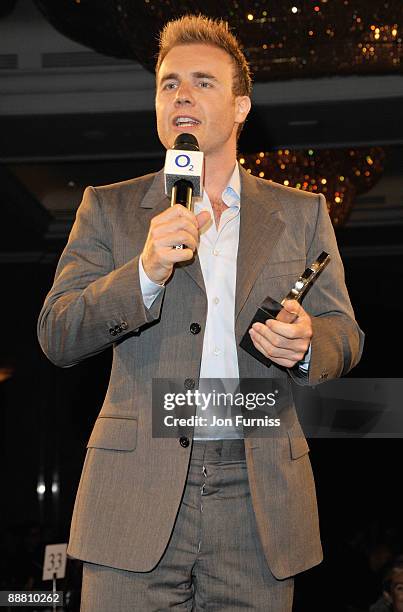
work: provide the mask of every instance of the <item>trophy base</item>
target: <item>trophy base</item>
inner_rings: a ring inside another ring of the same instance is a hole
[[[266,320],[270,318],[276,319],[279,313],[282,311],[283,307],[280,303],[270,297],[267,297],[258,309],[250,323],[246,332],[240,342],[240,347],[242,348],[260,362],[268,367],[272,366],[272,361],[255,348],[249,333],[249,330],[255,322],[259,322],[265,324]]]

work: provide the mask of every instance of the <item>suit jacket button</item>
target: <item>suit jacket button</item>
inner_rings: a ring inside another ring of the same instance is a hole
[[[184,388],[188,390],[194,389],[195,387],[195,380],[191,378],[186,378],[184,382]]]
[[[188,438],[184,436],[181,436],[179,440],[180,445],[185,448],[189,446],[189,442],[190,443]]]
[[[117,334],[117,332],[115,328],[111,328],[110,327],[109,332],[112,336],[116,336]]]
[[[191,323],[190,328],[190,332],[195,335],[199,333],[201,331],[201,327],[199,323]]]

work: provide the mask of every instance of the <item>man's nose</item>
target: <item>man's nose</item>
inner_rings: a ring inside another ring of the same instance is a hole
[[[175,104],[179,106],[184,104],[188,104],[190,105],[194,103],[194,101],[189,85],[182,83],[181,83],[177,90],[175,100]]]

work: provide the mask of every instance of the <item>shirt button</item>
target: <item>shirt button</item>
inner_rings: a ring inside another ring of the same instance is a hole
[[[213,351],[213,354],[217,356],[220,355],[221,352],[219,348],[217,347],[215,347]]]
[[[190,328],[190,332],[195,335],[197,334],[201,331],[201,327],[200,324],[196,323],[191,323]]]
[[[218,297],[215,297],[213,300],[214,304],[218,304],[220,301]]]
[[[216,256],[218,256],[220,252],[218,249],[214,249],[213,251],[213,255]]]

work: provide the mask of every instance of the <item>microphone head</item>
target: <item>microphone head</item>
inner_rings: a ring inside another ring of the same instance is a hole
[[[193,196],[198,197],[203,197],[204,155],[199,149],[197,140],[192,134],[186,133],[180,133],[175,140],[174,149],[167,149],[164,169],[165,187],[165,191],[166,195],[171,196],[173,186],[180,181],[184,180],[191,184],[193,189]]]
[[[200,151],[199,147],[198,142],[196,138],[193,134],[189,133],[181,133],[176,137],[175,142],[173,148],[175,150],[179,150]]]

